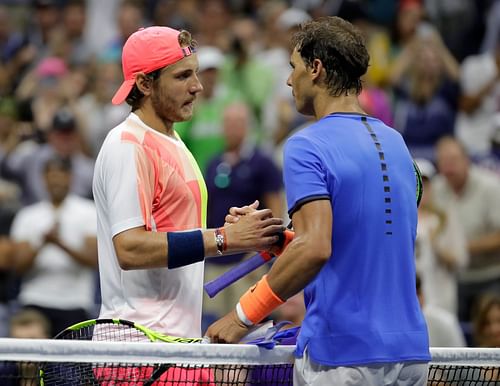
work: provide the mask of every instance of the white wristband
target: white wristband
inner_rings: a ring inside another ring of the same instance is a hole
[[[236,306],[236,311],[237,315],[241,322],[247,326],[248,327],[250,327],[254,325],[247,317],[244,312],[239,302],[238,302]]]

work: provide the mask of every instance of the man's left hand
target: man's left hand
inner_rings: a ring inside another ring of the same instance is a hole
[[[240,321],[236,313],[236,310],[232,310],[232,311],[222,318],[212,324],[208,329],[204,335],[209,338],[211,343],[239,343],[243,337],[249,333],[249,327],[248,327]]]

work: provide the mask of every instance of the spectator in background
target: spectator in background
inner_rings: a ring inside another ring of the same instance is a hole
[[[473,321],[474,343],[479,347],[493,347],[500,348],[500,296],[488,294],[479,299],[476,305],[476,310]]]
[[[123,120],[129,113],[129,108],[125,105],[116,106],[111,103],[111,99],[122,80],[120,64],[102,59],[95,64],[96,73],[90,81],[88,89],[75,102],[74,107],[80,119],[82,135],[88,154],[95,159],[104,140],[110,128],[115,126]]]
[[[426,321],[429,335],[429,342],[431,347],[467,347],[464,335],[457,317],[456,315],[435,305],[428,304],[427,299],[422,290],[422,279],[417,275],[416,284],[416,289],[420,305]]]
[[[490,4],[497,0],[423,0],[426,10],[426,15],[438,29],[446,45],[450,50],[456,59],[461,62],[467,56],[476,53],[479,46],[480,46],[484,31],[484,26],[486,17],[490,11]]]
[[[431,188],[436,169],[430,161],[423,159],[415,159],[422,175],[423,185],[423,196],[418,211],[418,220],[416,246],[416,262],[417,270],[423,282],[422,293],[426,300],[426,304],[430,306],[436,306],[457,317],[458,311],[458,297],[457,276],[468,264],[468,251],[464,231],[455,208],[449,205],[443,208],[436,207]]]
[[[403,50],[413,41],[417,34],[418,29],[422,25],[424,16],[424,9],[420,0],[400,0],[398,6],[395,18],[393,21],[390,33],[391,40],[391,44],[389,53],[389,57],[394,58],[400,55]]]
[[[457,108],[459,65],[445,46],[436,30],[428,25],[421,25],[417,36],[409,43],[395,60],[391,77],[391,82],[395,90],[394,124],[396,129],[401,132],[413,156],[423,158],[432,159],[435,145],[440,138],[446,135],[453,135]]]
[[[170,1],[172,0],[156,0],[153,5],[153,9],[151,13],[152,25],[168,25],[178,29],[193,30],[204,22],[199,19],[203,16],[205,16],[199,6],[196,0]]]
[[[144,23],[144,18],[143,9],[138,2],[131,0],[125,0],[121,2],[117,11],[117,15],[118,33],[106,46],[100,55],[104,55],[108,60],[112,60],[116,62],[120,62],[123,46],[129,36],[140,28],[145,26]]]
[[[226,106],[237,98],[241,99],[241,95],[228,87],[221,80],[220,71],[224,64],[225,60],[224,54],[218,48],[211,46],[197,48],[197,53],[199,64],[199,75],[200,81],[203,86],[203,90],[198,97],[198,101],[194,108],[192,119],[188,121],[175,123],[175,128],[195,158],[199,166],[201,171],[205,174],[208,162],[217,154],[221,153],[224,149],[224,134],[222,129],[223,123],[223,112]]]
[[[0,98],[0,162],[4,158],[5,154],[9,152],[13,142],[17,141],[11,137],[18,137],[18,132],[22,132],[22,128],[18,121],[18,113],[16,104],[14,100],[9,98]],[[9,226],[13,216],[19,208],[20,191],[17,185],[6,180],[0,176],[0,235],[8,233]]]
[[[104,1],[100,0],[85,0],[86,10],[86,22],[84,34],[84,38],[93,55],[98,56],[106,49],[108,44],[117,34],[117,18],[118,10],[123,0],[108,0]]]
[[[460,104],[460,112],[457,118],[456,131],[458,137],[472,156],[482,156],[489,155],[491,151],[491,141],[495,128],[494,120],[496,113],[500,113],[500,41],[498,37],[494,48],[484,53],[467,57],[462,64],[460,82],[461,89]]]
[[[88,64],[91,60],[93,56],[91,50],[84,37],[86,22],[86,5],[85,0],[68,0],[62,9],[62,16],[60,25],[52,32],[49,44],[52,54],[56,55],[64,59],[69,66],[80,66]]]
[[[24,40],[21,34],[13,29],[14,26],[12,22],[11,13],[8,7],[0,3],[0,63],[4,64],[12,59],[17,51],[21,48],[24,43]]]
[[[13,218],[20,207],[20,190],[17,185],[0,177],[0,337],[6,336],[8,331],[9,302],[13,294],[12,288],[13,284],[11,270],[13,257],[14,247],[13,243],[9,240],[8,236]],[[12,99],[0,97],[0,162],[8,149],[11,141],[11,137],[17,136],[16,130],[21,130],[17,120],[17,110],[15,102]]]
[[[68,75],[68,67],[64,60],[57,57],[51,56],[43,59],[38,63],[36,67],[25,76],[16,90],[16,98],[30,105],[30,107],[33,117],[33,123],[36,129],[46,131],[50,127],[55,112],[64,104],[63,85],[64,77]]]
[[[0,4],[0,96],[10,95],[23,75],[26,68],[30,63],[34,56],[35,50],[28,46],[26,39],[20,32],[15,30],[15,24],[12,19],[12,13],[8,7]]]
[[[13,315],[10,320],[9,333],[9,337],[19,339],[50,339],[50,321],[42,314],[35,310],[21,310]],[[2,386],[31,386],[38,382],[40,369],[38,365],[34,363],[22,363],[0,361],[0,375],[2,378]]]
[[[27,38],[30,45],[34,48],[36,57],[35,62],[46,56],[49,55],[49,45],[52,33],[58,27],[60,18],[60,10],[57,3],[57,0],[32,0],[31,5],[33,10],[32,15],[34,15],[33,22],[28,31]]]
[[[47,339],[51,338],[51,330],[52,332],[50,321],[43,313],[33,309],[21,309],[11,316],[9,324],[9,337],[21,339]]]
[[[22,191],[22,202],[26,205],[50,198],[44,182],[43,171],[47,160],[55,156],[71,159],[72,174],[73,178],[71,182],[71,192],[82,197],[91,198],[92,192],[93,161],[82,153],[77,120],[73,113],[69,109],[65,108],[58,111],[53,118],[51,126],[47,133],[47,143],[43,144],[29,143],[31,144],[21,143],[11,153],[6,155],[2,163],[2,170],[3,176],[19,183]]]
[[[486,19],[486,28],[484,32],[483,40],[481,46],[480,53],[488,52],[494,50],[496,46],[498,41],[498,37],[500,33],[500,1],[496,0],[490,0],[488,9],[483,15]]]
[[[207,223],[208,227],[214,227],[218,224],[224,223],[226,214],[231,206],[243,207],[246,203],[258,199],[262,207],[268,208],[276,215],[284,214],[284,197],[282,189],[282,180],[280,171],[273,161],[271,156],[259,148],[251,138],[252,120],[250,108],[243,102],[233,102],[223,110],[223,134],[225,141],[225,148],[223,152],[213,158],[208,164],[205,178],[208,192]],[[255,280],[256,276],[252,273],[226,289],[213,299],[205,298],[204,305],[204,311],[213,316],[220,317],[226,314],[237,301],[241,295]],[[205,261],[205,282],[214,279],[243,259],[245,254],[217,257]]]
[[[266,130],[264,138],[271,141],[274,145],[280,145],[285,138],[298,126],[302,125],[307,120],[295,110],[293,98],[286,83],[290,67],[289,58],[293,48],[290,42],[290,36],[298,29],[300,24],[311,20],[311,16],[302,9],[294,8],[288,8],[284,2],[269,2],[263,10],[263,16],[265,43],[264,50],[257,54],[257,58],[270,69],[275,79],[269,100],[264,106],[262,118],[262,125]]]
[[[271,93],[274,87],[275,81],[272,71],[259,58],[252,55],[247,44],[242,37],[235,35],[231,42],[231,50],[226,60],[221,72],[222,81],[228,88],[241,94],[244,99],[250,107],[253,115],[256,117],[257,127],[261,129],[262,119],[262,115],[265,105],[269,102]],[[257,133],[261,137],[264,133]]]
[[[234,31],[230,26],[233,21],[230,14],[229,2],[222,0],[191,1],[186,0],[181,3],[192,3],[192,8],[199,8],[199,17],[197,25],[193,25],[197,30],[196,36],[199,37],[199,42],[200,46],[206,45],[211,46],[216,46],[222,48],[227,48]]]
[[[11,296],[13,282],[11,272],[14,256],[15,248],[14,244],[4,233],[0,233],[0,337],[6,337],[8,334],[8,322],[10,314],[10,307],[9,303]]]
[[[432,192],[437,207],[442,210],[449,205],[453,206],[457,212],[465,233],[470,261],[468,266],[459,276],[459,317],[461,321],[469,321],[471,317],[471,308],[479,296],[486,292],[500,293],[500,205],[498,205],[500,194],[500,179],[492,173],[472,165],[464,147],[457,139],[450,137],[444,137],[436,144],[436,158],[439,174],[433,179]]]
[[[13,262],[15,271],[21,276],[19,302],[23,307],[36,309],[44,314],[51,322],[53,335],[72,324],[89,318],[94,307],[93,300],[95,289],[95,268],[97,264],[96,215],[93,202],[70,193],[71,182],[74,177],[70,159],[54,157],[47,160],[43,167],[45,184],[50,198],[21,209],[16,216],[12,225],[11,238],[17,243]]]

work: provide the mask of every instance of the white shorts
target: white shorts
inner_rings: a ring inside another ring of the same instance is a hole
[[[344,366],[334,367],[318,364],[310,360],[306,349],[302,358],[297,358],[295,361],[293,379],[294,386],[303,386],[308,385],[321,386],[332,385],[355,386],[423,386],[427,385],[428,371],[428,363],[418,362],[407,362],[376,364],[361,366]]]

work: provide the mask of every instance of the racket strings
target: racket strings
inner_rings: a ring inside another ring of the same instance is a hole
[[[39,366],[40,384],[44,386],[57,386],[84,385],[88,386],[124,384],[149,386],[154,384],[158,379],[167,376],[169,370],[179,371],[185,367],[189,369],[189,365],[155,364],[128,364],[110,363],[104,364],[82,363],[60,363],[54,364],[46,363]],[[79,324],[71,327],[58,334],[54,339],[72,340],[122,342],[140,342],[161,341],[171,343],[199,343],[202,338],[187,338],[168,336],[148,329],[125,320],[99,319]]]

